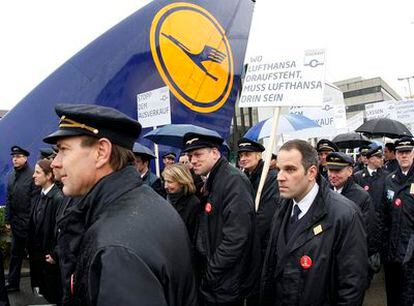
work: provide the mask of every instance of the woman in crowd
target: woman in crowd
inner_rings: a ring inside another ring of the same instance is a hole
[[[61,287],[59,267],[56,252],[56,213],[63,200],[63,196],[61,191],[54,183],[54,177],[51,166],[51,160],[43,159],[37,162],[33,176],[35,185],[41,188],[40,193],[33,197],[33,208],[30,222],[29,243],[29,252],[31,280],[32,288],[39,288],[39,293],[43,295],[47,302],[60,304],[61,294]]]
[[[199,200],[195,195],[196,188],[195,187],[192,176],[187,168],[181,164],[173,164],[165,168],[162,174],[164,181],[164,186],[167,192],[167,199],[174,207],[180,215],[186,225],[190,239],[193,243],[195,237],[194,237],[199,204]]]

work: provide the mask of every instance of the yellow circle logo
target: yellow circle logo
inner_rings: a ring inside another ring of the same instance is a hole
[[[157,13],[152,23],[150,33],[150,45],[153,58],[160,75],[178,100],[191,109],[198,112],[205,113],[216,111],[226,102],[233,85],[233,61],[232,52],[224,30],[215,18],[202,7],[187,3],[174,3],[163,8]]]

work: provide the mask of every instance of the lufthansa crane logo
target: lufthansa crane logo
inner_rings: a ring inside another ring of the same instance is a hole
[[[223,29],[216,19],[202,7],[188,3],[174,3],[162,8],[153,19],[150,32],[150,42],[151,52],[156,66],[162,78],[176,98],[189,108],[197,112],[208,113],[216,111],[227,101],[233,85],[233,58],[231,48]]]

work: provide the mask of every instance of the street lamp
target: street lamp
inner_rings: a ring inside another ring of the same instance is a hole
[[[410,79],[413,79],[414,77],[414,76],[410,76],[406,77],[402,77],[397,79],[400,81],[402,81],[407,80],[408,84],[409,92],[409,98],[413,97],[412,96],[411,90]]]

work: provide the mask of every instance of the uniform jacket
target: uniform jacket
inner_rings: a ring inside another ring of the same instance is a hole
[[[85,230],[85,217],[86,211],[82,204],[81,197],[65,197],[56,217],[56,223],[57,248],[62,284],[62,305],[76,305],[70,289],[71,277],[75,270],[79,249]]]
[[[167,193],[167,199],[173,206],[177,211],[186,225],[190,239],[193,242],[195,239],[196,224],[200,208],[199,201],[198,197],[193,194],[181,194],[179,198],[174,201],[170,199]]]
[[[40,287],[40,293],[43,294],[48,301],[53,303],[60,302],[61,292],[60,272],[58,262],[56,236],[56,217],[58,209],[62,205],[63,195],[58,187],[55,184],[50,191],[43,198],[39,194],[33,197],[33,207],[30,222],[30,227],[28,245],[29,252],[32,287]],[[45,262],[45,255],[50,254],[57,264],[52,264]]]
[[[354,181],[370,194],[372,200],[375,208],[376,216],[376,224],[373,230],[373,243],[375,247],[378,252],[382,252],[383,241],[384,239],[383,235],[384,229],[384,210],[386,205],[385,188],[385,179],[389,172],[384,170],[380,168],[377,169],[375,174],[371,176],[366,168],[354,174]]]
[[[85,232],[80,248],[74,279],[74,291],[77,304],[84,306],[92,305],[107,306],[120,305],[124,306],[133,305],[196,305],[197,297],[190,255],[190,244],[186,228],[180,217],[171,205],[148,186],[142,183],[139,174],[134,167],[128,166],[103,177],[82,200],[86,213]]]
[[[284,239],[284,229],[290,218],[293,200],[283,199],[272,221],[272,227],[261,279],[261,289],[262,305],[360,305],[366,287],[367,273],[368,269],[366,236],[361,215],[354,203],[330,189],[325,183],[320,183],[319,191],[310,209],[303,218],[307,218],[302,227],[295,232],[287,244]]]
[[[201,259],[201,293],[206,300],[213,303],[228,303],[240,300],[247,296],[255,282],[260,264],[260,252],[254,251],[260,248],[258,240],[255,235],[255,217],[252,187],[246,176],[237,169],[229,164],[225,158],[221,157],[216,163],[209,175],[206,186],[206,194],[201,201],[202,209],[197,237],[196,247]]]
[[[405,258],[404,257],[403,267],[405,283],[403,284],[401,302],[402,306],[410,306],[414,305],[414,232],[411,236],[408,246]]]
[[[146,174],[142,177],[143,182],[148,185],[155,191],[160,195],[165,198],[166,196],[166,192],[163,186],[161,179],[149,170],[148,170]]]
[[[6,220],[11,226],[12,234],[25,239],[28,235],[29,222],[31,213],[31,198],[35,189],[32,176],[33,174],[33,169],[26,164],[22,169],[13,169],[8,178],[6,204]]]
[[[275,212],[279,199],[279,193],[277,179],[277,171],[273,169],[268,172],[262,192],[258,210],[256,213],[256,229],[258,236],[260,240],[262,250],[266,250],[269,231],[271,225],[271,221]],[[255,170],[248,176],[254,190],[254,200],[255,200],[260,181],[261,176],[263,171],[264,162],[261,160]]]
[[[387,199],[385,210],[385,236],[388,243],[386,247],[385,258],[387,262],[399,263],[403,262],[411,235],[414,233],[414,165],[413,165],[406,176],[402,173],[400,168],[386,177],[385,184],[386,199]]]
[[[378,252],[378,248],[377,243],[374,239],[377,221],[374,205],[370,196],[368,192],[366,191],[360,186],[354,182],[350,177],[343,187],[341,194],[347,198],[352,201],[360,208],[362,215],[365,228],[367,234],[368,250],[368,255],[370,256]]]
[[[399,167],[398,161],[395,159],[390,160],[386,161],[384,165],[384,169],[388,171],[388,172],[392,172],[396,171]]]

